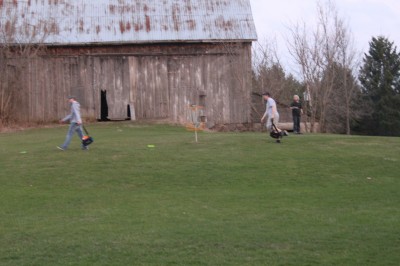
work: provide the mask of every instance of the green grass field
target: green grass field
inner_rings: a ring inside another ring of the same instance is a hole
[[[0,134],[0,265],[332,265],[400,265],[400,138],[318,135],[288,136],[279,146],[264,133],[201,133],[196,144],[193,135],[182,128],[163,125],[137,125],[123,122],[88,126],[95,140],[89,151],[81,151],[76,136],[67,152],[59,151],[55,147],[63,142],[67,128],[34,129],[16,133]]]

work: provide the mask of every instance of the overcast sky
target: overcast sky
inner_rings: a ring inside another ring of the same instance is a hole
[[[400,49],[400,0],[333,0],[338,10],[340,17],[346,20],[354,36],[356,48],[362,52],[368,52],[369,44],[373,36],[383,35],[396,44],[398,53]],[[315,20],[317,3],[317,0],[250,0],[251,4],[259,41],[275,38],[279,47],[279,51],[285,62],[288,56],[285,40],[288,35],[288,31],[287,27],[297,22],[305,21],[307,23]]]

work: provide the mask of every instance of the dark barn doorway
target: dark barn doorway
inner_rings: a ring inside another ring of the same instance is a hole
[[[101,108],[100,121],[109,121],[108,116],[108,107],[107,98],[107,94],[106,90],[101,90]]]

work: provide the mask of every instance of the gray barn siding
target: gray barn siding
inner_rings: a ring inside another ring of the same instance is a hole
[[[167,46],[164,50],[157,46],[151,50],[147,50],[143,47],[130,51],[101,48],[95,53],[86,48],[81,51],[67,48],[63,51],[53,52],[32,60],[27,64],[23,80],[25,92],[21,99],[21,120],[47,122],[56,120],[64,116],[69,109],[68,104],[65,99],[69,95],[76,95],[80,101],[83,115],[88,118],[100,118],[100,90],[106,90],[109,110],[109,119],[122,119],[126,118],[128,103],[133,108],[137,119],[167,119],[174,122],[183,123],[187,122],[188,104],[200,104],[200,95],[205,93],[205,113],[209,124],[242,123],[249,122],[250,116],[251,66],[250,55],[251,43],[240,44],[235,54],[226,53],[220,45],[190,46],[189,50],[178,45],[172,48]]]

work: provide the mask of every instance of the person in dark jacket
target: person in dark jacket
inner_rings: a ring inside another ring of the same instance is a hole
[[[302,105],[300,101],[300,99],[298,95],[294,95],[293,100],[293,101],[290,106],[291,110],[292,110],[293,124],[293,132],[296,134],[301,134],[300,129],[300,124],[301,116],[303,113]]]

